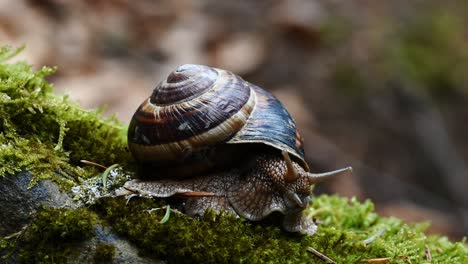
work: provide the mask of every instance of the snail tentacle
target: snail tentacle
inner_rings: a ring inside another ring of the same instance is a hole
[[[335,177],[348,174],[351,174],[353,171],[352,167],[348,167],[344,168],[333,171],[322,173],[317,174],[311,173],[307,173],[307,175],[310,185],[312,185],[317,184]]]
[[[293,165],[293,164],[289,156],[288,152],[283,150],[281,153],[286,163],[287,169],[287,171],[284,176],[286,183],[291,182],[292,182],[299,177],[297,172]]]

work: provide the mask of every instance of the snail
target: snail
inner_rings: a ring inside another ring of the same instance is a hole
[[[276,211],[284,214],[283,227],[287,231],[313,235],[318,228],[312,219],[304,215],[304,210],[311,201],[311,186],[331,177],[350,172],[350,167],[319,174],[310,173],[304,158],[303,142],[296,128],[295,122],[281,102],[271,94],[257,86],[228,71],[201,65],[186,64],[179,67],[155,88],[151,95],[139,106],[130,123],[128,131],[128,147],[133,156],[141,165],[140,179],[128,181],[123,187],[127,192],[142,196],[157,197],[185,196],[184,208],[188,215],[199,215],[209,208],[219,211],[228,211],[253,221],[261,220]]]

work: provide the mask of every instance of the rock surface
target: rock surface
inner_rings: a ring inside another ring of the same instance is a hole
[[[32,178],[31,174],[27,172],[22,172],[18,174],[0,179],[0,209],[0,237],[17,232],[27,225],[37,211],[38,207],[45,206],[60,208],[76,208],[77,205],[68,194],[62,192],[57,184],[49,180],[40,181],[37,185],[28,189],[30,183]]]
[[[138,255],[138,249],[127,241],[109,230],[108,228],[98,225],[95,230],[96,236],[86,241],[77,248],[81,253],[78,257],[69,260],[69,263],[93,263],[94,252],[96,252],[96,248],[103,244],[109,244],[115,248],[115,253],[112,261],[108,260],[104,263],[139,263],[143,264],[150,263],[164,263],[161,261],[157,261],[150,258],[144,257]]]
[[[74,201],[70,195],[60,190],[58,185],[55,182],[48,180],[39,181],[34,187],[28,188],[32,178],[30,172],[24,172],[0,179],[0,211],[0,236],[8,236],[20,231],[28,225],[42,206],[57,208],[68,208],[75,209],[79,207],[79,203]],[[137,248],[124,239],[112,232],[107,228],[99,224],[95,226],[94,236],[76,245],[75,251],[81,253],[77,256],[73,256],[67,263],[91,263],[96,262],[94,258],[98,247],[104,245],[108,245],[115,249],[112,259],[107,259],[105,263],[159,263],[154,260],[149,258],[139,256]],[[15,263],[19,260],[17,255],[14,255],[8,259],[8,263]],[[5,252],[0,251],[0,260],[4,261],[1,257]]]

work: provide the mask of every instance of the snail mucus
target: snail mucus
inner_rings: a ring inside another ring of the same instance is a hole
[[[262,220],[275,211],[284,214],[283,225],[284,230],[312,235],[318,229],[312,218],[304,215],[304,210],[311,201],[311,186],[331,177],[351,172],[350,167],[330,172],[316,174],[310,173],[304,158],[303,144],[293,119],[280,101],[271,94],[255,85],[228,71],[201,65],[186,64],[179,67],[155,88],[152,94],[138,108],[131,121],[128,132],[128,146],[135,159],[141,164],[140,179],[131,180],[124,185],[125,192],[148,197],[160,197],[183,196],[185,212],[190,215],[202,215],[208,207],[218,211],[229,211],[253,221]]]

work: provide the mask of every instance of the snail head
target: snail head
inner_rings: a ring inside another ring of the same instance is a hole
[[[286,171],[284,172],[283,181],[285,200],[291,207],[304,208],[311,200],[310,196],[311,192],[311,187],[314,185],[338,176],[350,173],[352,173],[352,167],[348,167],[328,172],[316,174],[305,171],[301,166],[291,160],[287,151],[282,151],[282,155],[285,163]]]
[[[251,220],[258,220],[262,219],[274,211],[279,211],[287,216],[296,215],[294,222],[302,221],[299,216],[311,200],[312,185],[319,183],[332,177],[349,173],[352,171],[351,167],[325,173],[315,174],[308,172],[296,162],[292,160],[287,152],[283,151],[281,155],[264,155],[257,157],[249,172],[248,172],[227,190],[227,196],[230,203],[238,214],[243,216]]]

